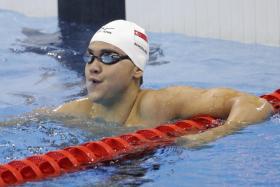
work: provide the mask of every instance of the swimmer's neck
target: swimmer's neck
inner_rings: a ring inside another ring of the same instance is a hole
[[[112,100],[104,102],[94,102],[92,106],[90,115],[94,118],[99,117],[104,119],[107,121],[113,122],[121,124],[125,124],[125,123],[129,116],[133,108],[138,96],[141,91],[141,89],[137,86],[133,84],[132,84],[122,94],[116,97]]]

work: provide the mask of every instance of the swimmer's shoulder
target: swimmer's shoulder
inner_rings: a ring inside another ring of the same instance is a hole
[[[149,103],[156,104],[156,103],[161,104],[159,103],[165,104],[169,102],[174,101],[176,100],[177,96],[182,95],[190,96],[207,91],[205,89],[190,87],[192,86],[171,86],[169,87],[168,87],[156,90],[148,89],[150,90],[142,90],[141,95],[141,103],[144,105],[149,105]]]
[[[87,97],[71,101],[63,104],[54,109],[53,112],[58,113],[66,114],[68,115],[75,116],[88,117],[90,113],[92,107],[92,103]]]
[[[187,97],[191,97],[198,93],[204,92],[205,90],[203,89],[186,86],[172,86],[170,87],[164,88],[156,90],[148,89],[150,90],[142,90],[142,92],[139,99],[138,104],[139,115],[145,118],[159,118],[159,120],[168,120],[176,117],[177,111],[176,111],[180,105],[179,103],[182,102],[182,98],[183,96],[185,101],[188,100]]]

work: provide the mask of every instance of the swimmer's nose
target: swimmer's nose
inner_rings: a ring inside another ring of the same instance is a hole
[[[99,61],[95,59],[93,62],[87,65],[90,73],[98,74],[99,73],[102,71],[102,65]]]

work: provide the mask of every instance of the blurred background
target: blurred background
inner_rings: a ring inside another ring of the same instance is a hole
[[[280,46],[280,0],[175,0],[171,1],[167,0],[155,0],[151,1],[147,0],[47,0],[0,0],[0,8],[14,10],[33,17],[58,17],[59,21],[65,21],[94,24],[98,27],[103,24],[115,19],[126,19],[137,23],[151,32],[168,32],[183,33],[189,36],[193,36],[223,39],[243,42],[248,43],[255,43],[276,46]]]

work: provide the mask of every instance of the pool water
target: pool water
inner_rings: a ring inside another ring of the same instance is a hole
[[[109,136],[130,132],[134,130],[100,120],[50,119],[46,116],[24,115],[37,108],[46,107],[54,107],[67,101],[82,97],[86,94],[84,85],[82,55],[87,46],[89,38],[94,32],[94,27],[72,23],[58,23],[57,18],[30,18],[14,12],[0,10],[0,36],[1,40],[0,51],[0,123],[5,124],[12,119],[19,119],[11,126],[0,126],[0,162],[3,163],[35,154],[41,153]],[[141,157],[128,160],[117,161],[85,170],[38,182],[29,182],[23,186],[120,186],[280,186],[280,115],[275,115],[264,122],[250,126],[235,133],[197,148],[190,149],[177,144],[158,149]],[[280,48],[203,38],[197,38],[171,33],[162,34],[158,33],[149,33],[151,44],[151,59],[145,70],[143,87],[156,89],[174,85],[182,85],[206,88],[221,87],[228,87],[258,95],[270,92],[280,87],[279,71],[280,67]]]

